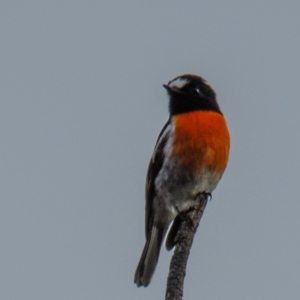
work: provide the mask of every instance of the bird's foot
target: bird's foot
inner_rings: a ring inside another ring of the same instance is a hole
[[[208,198],[210,199],[208,200],[212,200],[212,194],[211,193],[201,192],[196,195],[195,200],[197,200],[200,195],[204,195]]]

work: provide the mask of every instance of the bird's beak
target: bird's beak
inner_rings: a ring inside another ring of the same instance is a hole
[[[170,96],[176,94],[180,94],[184,92],[182,91],[177,87],[175,86],[170,86],[165,84],[163,84],[163,86],[167,91]]]
[[[166,84],[163,84],[163,87],[170,93],[172,93],[173,91],[173,93],[177,91],[178,89],[174,87],[172,87]]]
[[[168,91],[170,91],[170,87],[166,84],[163,84],[163,87]]]

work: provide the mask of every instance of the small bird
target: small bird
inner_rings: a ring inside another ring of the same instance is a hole
[[[146,241],[134,278],[134,283],[138,286],[148,286],[150,282],[158,261],[161,246],[171,222],[173,222],[166,241],[166,250],[171,250],[175,245],[175,237],[180,224],[180,213],[188,210],[193,204],[199,193],[205,193],[210,195],[217,185],[222,176],[228,162],[230,143],[230,136],[225,119],[217,102],[216,93],[208,83],[200,75],[186,74],[172,79],[167,85],[163,85],[169,96],[169,118],[159,135],[148,168],[146,183],[146,212],[145,221]]]

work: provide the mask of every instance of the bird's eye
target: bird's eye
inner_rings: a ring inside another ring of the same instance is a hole
[[[194,93],[200,95],[202,94],[199,88],[194,88]]]

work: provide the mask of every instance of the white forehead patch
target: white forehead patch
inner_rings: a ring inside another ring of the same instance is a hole
[[[188,80],[183,78],[179,78],[181,77],[177,78],[172,81],[168,84],[171,87],[175,87],[179,89],[185,86],[188,82]]]

